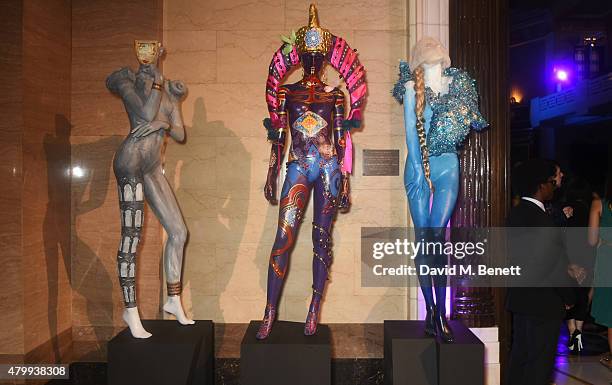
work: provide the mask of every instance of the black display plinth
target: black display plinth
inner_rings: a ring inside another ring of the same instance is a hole
[[[384,322],[384,366],[385,370],[384,381],[385,385],[438,385],[437,345],[436,338],[424,334],[424,321],[390,320]],[[455,384],[464,384],[458,382]]]
[[[130,331],[126,328],[111,340],[108,344],[108,385],[132,385],[136,384],[159,385],[214,385],[214,331],[212,321],[199,320],[193,325],[182,326],[173,320],[144,320],[143,324],[146,330],[153,334],[149,339],[137,339],[132,337]]]
[[[484,365],[484,344],[475,334],[460,321],[448,321],[454,333],[455,341],[447,344],[439,340],[438,347],[438,375],[439,385],[455,385],[459,384],[484,385],[485,372]]]
[[[276,321],[271,334],[266,340],[260,341],[255,338],[256,333],[260,325],[260,321],[251,321],[241,343],[240,385],[331,385],[331,340],[329,328],[325,325],[319,325],[315,336],[307,336],[303,335],[304,323],[281,321]]]
[[[385,385],[455,385],[459,384],[484,385],[484,345],[461,321],[449,321],[455,335],[455,343],[445,343],[438,337],[426,336],[424,332],[424,321],[384,321]]]

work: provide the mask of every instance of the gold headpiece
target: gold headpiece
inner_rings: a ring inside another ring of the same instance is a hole
[[[331,46],[331,42],[332,34],[326,29],[321,28],[319,24],[316,6],[312,3],[309,10],[309,21],[308,25],[300,28],[296,34],[296,43],[297,49],[300,54],[305,52],[312,53],[320,53],[324,55],[328,52]]]
[[[161,43],[157,41],[153,40],[135,40],[134,43],[135,52],[138,60],[141,64],[150,64],[154,63],[157,59],[160,51]]]

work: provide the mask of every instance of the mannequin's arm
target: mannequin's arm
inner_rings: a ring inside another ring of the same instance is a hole
[[[277,183],[277,179],[284,155],[285,142],[287,123],[287,112],[285,103],[286,97],[286,89],[280,88],[277,95],[278,101],[278,106],[277,113],[279,117],[279,122],[277,123],[277,127],[272,127],[277,137],[273,138],[268,137],[272,143],[266,183],[264,187],[264,193],[265,197],[271,204],[276,205],[278,202],[276,198]]]
[[[343,92],[339,90],[334,90],[335,97],[334,114],[333,121],[333,125],[334,143],[337,155],[338,163],[342,164],[344,156],[345,147],[344,134],[343,124],[344,120],[344,102],[345,100]]]
[[[180,109],[180,100],[171,96],[163,99],[160,107],[161,113],[161,117],[151,122],[143,122],[132,130],[131,134],[135,137],[143,137],[159,131],[161,129],[165,130],[171,138],[178,142],[183,142],[185,138],[185,132]]]
[[[407,151],[408,151],[406,167],[411,167],[414,171],[414,176],[411,180],[405,181],[409,198],[414,198],[423,193],[428,188],[424,177],[424,173],[422,165],[421,152],[416,126],[415,99],[414,83],[410,80],[406,85],[406,90],[403,101],[404,109],[404,122],[406,135]]]
[[[180,108],[176,102],[172,104],[173,108],[169,116],[170,124],[170,128],[168,133],[175,141],[179,142],[183,142],[185,138],[185,130],[181,115]]]
[[[334,140],[338,162],[341,168],[344,160],[346,146],[345,137],[345,129],[343,128],[344,118],[344,102],[345,98],[343,92],[340,90],[336,90],[335,93],[334,116],[333,124]],[[338,208],[342,211],[347,211],[350,205],[350,191],[349,176],[348,172],[342,172],[341,189],[339,193],[338,204]]]
[[[181,102],[187,93],[187,88],[183,82],[175,80],[176,81],[166,81],[164,85],[169,95],[168,101],[169,100],[170,111],[167,113],[169,122],[169,130],[168,134],[177,142],[183,142],[185,139],[185,130],[182,118],[181,109]]]
[[[151,71],[154,76],[154,83],[161,86],[158,88],[152,88],[147,99],[144,103],[138,95],[136,94],[133,83],[128,81],[122,81],[118,89],[125,106],[128,111],[135,114],[142,119],[148,122],[152,121],[158,113],[163,91],[163,77],[156,66],[152,66]]]
[[[140,118],[150,123],[154,119],[158,112],[162,94],[162,92],[153,88],[146,102],[144,104],[136,93],[133,87],[125,87],[125,86],[120,89],[122,99],[127,110],[136,115]]]

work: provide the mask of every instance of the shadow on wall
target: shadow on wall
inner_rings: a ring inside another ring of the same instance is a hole
[[[209,121],[203,97],[197,97],[194,102],[194,110],[191,127],[187,132],[187,140],[177,153],[172,153],[165,165],[165,169],[184,214],[190,237],[185,249],[185,277],[192,277],[200,282],[184,282],[184,287],[191,287],[191,291],[197,293],[199,283],[209,285],[204,291],[204,295],[215,294],[213,301],[206,301],[207,308],[195,314],[195,318],[208,319],[214,316],[219,317],[219,322],[224,322],[220,298],[228,286],[233,275],[238,254],[244,235],[249,208],[251,156],[245,147],[232,130],[225,126],[223,121]],[[195,263],[194,274],[200,274],[200,267],[212,263],[215,267],[213,271],[207,270],[210,278],[215,283],[214,288],[210,288],[211,283],[201,276],[197,277],[189,274]],[[213,261],[200,261],[194,262],[192,258],[205,257],[213,255]],[[231,245],[231,247],[221,247],[224,255],[216,255],[220,245]],[[202,153],[202,148],[214,151],[211,155]],[[201,250],[212,245],[216,251]],[[200,177],[208,180],[197,181]],[[187,207],[187,201],[193,206]],[[216,341],[220,346],[223,341]]]
[[[81,296],[85,301],[87,325],[78,325],[79,314],[72,314],[78,326],[92,326],[95,340],[90,342],[95,342],[97,351],[88,352],[94,358],[99,356],[104,344],[112,337],[114,315],[113,290],[119,290],[109,274],[116,273],[116,251],[114,247],[109,249],[104,247],[108,237],[117,238],[121,230],[117,213],[117,225],[111,229],[86,227],[90,220],[84,221],[83,225],[78,225],[79,218],[95,210],[100,209],[107,200],[110,185],[115,186],[115,182],[110,182],[113,154],[124,138],[117,136],[110,136],[91,142],[72,145],[72,158],[79,161],[72,165],[72,230],[73,234],[72,253],[72,276],[71,281],[73,292]],[[87,354],[81,358],[87,360]],[[112,196],[113,202],[117,196]],[[105,266],[104,260],[110,266]]]
[[[232,184],[230,189],[224,191],[217,186],[217,196],[221,204],[217,208],[217,219],[214,223],[216,228],[211,229],[219,241],[226,242],[236,239],[236,245],[240,245],[244,236],[249,206],[251,155],[241,142],[235,141],[232,154],[225,154],[231,156],[233,165],[241,165],[241,176],[237,178],[231,178],[237,185]],[[202,97],[195,100],[193,121],[194,131],[223,138],[237,136],[221,121],[207,121],[205,106]],[[223,309],[220,302],[220,296],[226,289],[233,275],[239,249],[235,248],[224,248],[224,250],[234,250],[234,255],[215,256],[216,261],[222,261],[225,265],[223,269],[223,274],[217,274],[217,288],[219,295],[219,300],[214,303],[217,307],[212,314],[219,314],[223,322]],[[219,147],[217,142],[216,153],[218,178],[228,178],[236,169],[229,170],[224,167],[225,165],[219,162]],[[237,210],[243,214],[237,215]]]
[[[43,225],[43,237],[47,271],[48,299],[48,319],[49,329],[55,362],[61,362],[62,360],[58,338],[59,329],[58,320],[58,309],[60,292],[59,269],[62,264],[69,282],[71,278],[70,257],[70,213],[71,209],[70,192],[70,136],[71,126],[69,121],[64,115],[55,115],[55,134],[48,133],[44,136],[43,143],[47,167],[48,202]]]

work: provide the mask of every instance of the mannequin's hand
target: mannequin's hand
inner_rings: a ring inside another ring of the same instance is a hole
[[[275,170],[271,167],[268,172],[266,183],[264,187],[264,195],[266,199],[272,205],[277,205],[278,203],[276,198],[277,180],[277,176]]]
[[[167,129],[170,125],[166,122],[157,120],[152,122],[145,122],[140,124],[132,130],[130,134],[135,137],[138,138],[146,136],[152,133],[156,132],[161,129]]]
[[[152,66],[152,73],[154,77],[156,83],[159,84],[163,85],[164,78],[162,73],[158,66],[154,65],[156,66]]]
[[[164,81],[163,75],[157,64],[152,63],[145,66],[144,70],[154,78],[154,82],[159,84],[163,84],[163,79]]]
[[[156,63],[151,65],[152,75],[154,76],[156,84],[157,83],[163,85],[164,78],[162,73],[160,69],[160,65],[161,57],[166,53],[165,49],[162,45],[159,49],[155,62]]]
[[[414,176],[411,181],[407,185],[407,194],[409,199],[420,199],[426,194],[430,193],[428,185],[423,171],[421,167],[417,167]]]
[[[348,174],[343,173],[341,179],[341,186],[338,198],[338,208],[341,213],[349,212],[350,204],[350,189],[349,178]]]

